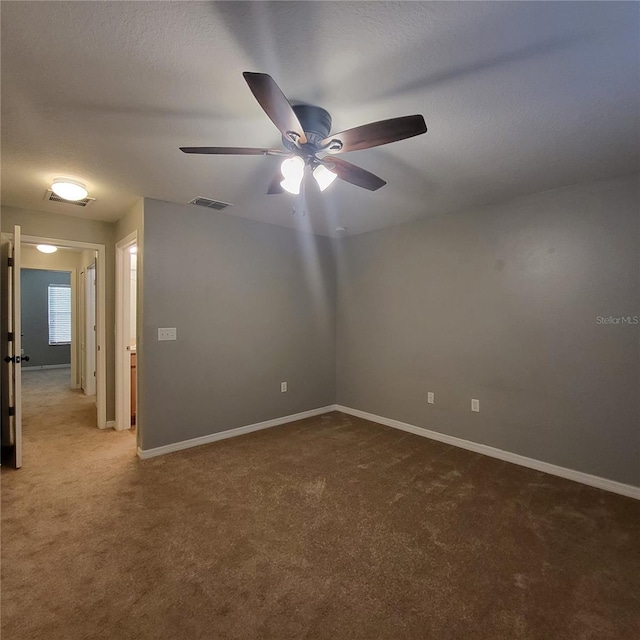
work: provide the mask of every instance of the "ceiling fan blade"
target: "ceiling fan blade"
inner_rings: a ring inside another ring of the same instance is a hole
[[[289,155],[289,152],[277,149],[254,148],[240,147],[181,147],[180,150],[185,153],[190,154],[204,154],[227,155],[257,155],[284,156]]]
[[[337,174],[338,178],[355,185],[373,191],[377,190],[388,183],[370,172],[344,160],[334,157],[328,157],[320,160],[321,164],[325,165],[329,170]]]
[[[334,134],[321,141],[321,146],[327,146],[328,153],[341,153],[365,149],[382,145],[426,133],[427,129],[424,119],[422,115],[410,115],[367,124]],[[333,141],[338,141],[341,145]]]
[[[302,145],[308,141],[300,123],[287,98],[270,75],[261,73],[244,72],[243,75],[254,96],[265,112],[282,134],[288,139],[292,139],[291,133]]]

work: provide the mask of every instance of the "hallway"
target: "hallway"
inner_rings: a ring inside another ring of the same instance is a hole
[[[110,494],[120,495],[128,489],[136,466],[135,437],[132,433],[96,429],[95,397],[86,397],[81,390],[69,389],[69,369],[23,371],[23,468],[18,470],[2,467],[2,637],[10,639],[58,637],[51,625],[70,613],[69,602],[81,603],[90,583],[94,604],[109,596],[100,586],[99,566],[96,562],[96,546],[115,545],[116,540],[110,539],[116,529],[105,530],[101,541],[96,534],[110,522]]]
[[[22,371],[23,408],[24,468],[35,472],[43,465],[56,465],[63,473],[77,471],[86,464],[91,465],[104,456],[116,455],[120,450],[123,455],[135,455],[135,443],[132,439],[133,432],[116,433],[112,429],[102,430],[96,429],[96,413],[95,396],[85,396],[81,389],[69,389],[69,368]]]

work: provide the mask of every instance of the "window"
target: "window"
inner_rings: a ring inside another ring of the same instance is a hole
[[[70,344],[71,340],[71,292],[70,285],[48,285],[48,311],[49,345],[57,345]]]

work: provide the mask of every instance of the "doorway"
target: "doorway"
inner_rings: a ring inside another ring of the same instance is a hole
[[[107,422],[106,403],[106,303],[105,245],[35,236],[21,236],[21,268],[52,268],[64,269],[70,272],[71,305],[70,378],[69,388],[83,391],[84,395],[94,397],[95,417],[94,426],[103,429],[114,425]],[[49,255],[39,252],[36,247],[43,244],[54,247],[58,250]],[[30,359],[29,364],[34,364]]]
[[[94,427],[98,425],[97,404],[97,342],[95,337],[96,329],[96,251],[77,247],[68,247],[53,245],[35,245],[25,240],[21,243],[22,337],[22,374],[32,378],[30,398],[37,398],[35,379],[47,380],[50,376],[34,375],[43,370],[66,367],[70,390],[80,390],[93,399],[94,410],[91,422]]]
[[[135,429],[137,425],[137,349],[138,345],[137,334],[138,251],[137,232],[133,232],[121,240],[116,245],[116,398],[116,413],[115,430]]]
[[[76,295],[76,270],[72,268],[45,269],[32,267],[29,258],[29,245],[22,245],[22,266],[20,272],[21,285],[22,365],[23,374],[31,371],[49,369],[68,369],[69,383],[70,388],[75,388],[75,378],[72,366],[72,347],[77,345],[77,318],[75,301]],[[75,264],[75,256],[69,256],[68,264]],[[68,262],[64,259],[57,262]]]
[[[95,353],[95,400],[89,399],[88,427],[107,428],[106,409],[106,303],[105,245],[39,236],[23,236],[19,225],[15,225],[12,233],[2,233],[0,237],[3,257],[1,271],[4,286],[0,287],[3,330],[1,344],[3,369],[2,376],[2,443],[3,461],[7,460],[11,466],[18,468],[22,467],[22,375],[23,365],[36,364],[22,348],[21,279],[23,263],[23,247],[25,255],[36,250],[34,245],[48,245],[49,253],[56,253],[60,248],[77,254],[91,252],[95,266]],[[41,257],[23,266],[48,271],[70,271],[70,283],[52,283],[57,290],[49,293],[48,340],[62,344],[67,342],[70,350],[71,380],[66,372],[53,377],[63,380],[66,376],[68,392],[77,391],[80,385],[79,347],[73,339],[69,340],[69,333],[77,332],[78,313],[76,268],[58,268],[50,261],[43,261]],[[59,308],[56,305],[57,296],[66,303]],[[67,309],[71,297],[71,314]]]

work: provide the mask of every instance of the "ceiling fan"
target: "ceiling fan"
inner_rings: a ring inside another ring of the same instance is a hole
[[[335,156],[335,154],[371,148],[426,133],[427,128],[422,115],[404,116],[371,123],[330,135],[332,120],[330,114],[321,107],[305,104],[291,104],[271,76],[263,73],[244,72],[243,75],[257,101],[281,133],[284,149],[233,147],[180,147],[181,151],[191,154],[238,155],[259,155],[284,157],[281,167],[281,175],[276,176],[268,190],[269,194],[288,192],[298,195],[307,166],[321,189],[325,189],[337,178],[374,192],[387,183],[373,173]]]

